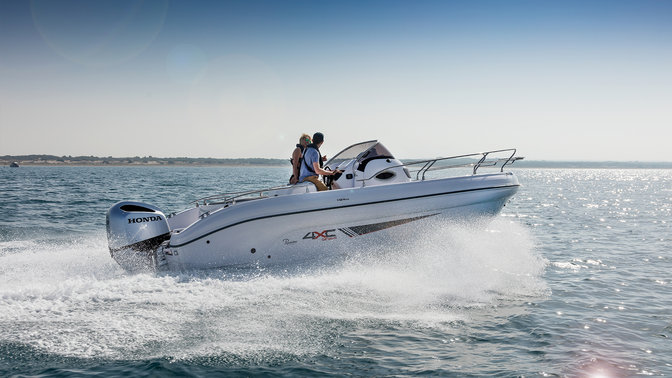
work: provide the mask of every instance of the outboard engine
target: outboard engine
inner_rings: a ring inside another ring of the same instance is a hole
[[[161,210],[155,206],[139,202],[123,201],[114,205],[108,210],[106,220],[109,249],[112,257],[125,269],[129,271],[155,270],[157,264],[156,257],[156,251],[161,244],[170,237],[170,229],[165,216]]]

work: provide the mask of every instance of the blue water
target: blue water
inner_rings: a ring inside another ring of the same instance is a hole
[[[434,228],[417,230],[422,236],[416,244],[383,251],[369,244],[337,264],[296,270],[226,269],[175,274],[126,274],[108,255],[104,225],[106,208],[121,199],[134,199],[155,204],[169,212],[183,210],[193,199],[224,191],[284,184],[289,172],[284,168],[77,167],[0,167],[0,376],[211,376],[290,375],[323,376],[457,375],[506,376],[659,376],[672,374],[672,170],[560,169],[513,169],[524,186],[497,218],[487,225],[438,225]]]

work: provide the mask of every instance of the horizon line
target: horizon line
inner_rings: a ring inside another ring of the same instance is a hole
[[[79,155],[75,156],[71,155],[35,154],[27,154],[23,155],[4,155],[0,156],[0,161],[10,163],[14,161],[34,162],[42,160],[47,161],[58,161],[61,163],[65,163],[64,159],[75,159],[81,161],[91,160],[104,161],[107,159],[117,160],[152,160],[156,161],[175,160],[206,160],[233,161],[248,160],[284,162],[289,162],[288,158],[239,157],[232,158],[210,157],[196,157],[176,156],[170,157],[146,156],[122,156],[118,157],[112,156]],[[527,159],[521,160],[516,163],[518,165],[522,164],[526,165],[531,164],[633,164],[672,165],[672,161],[623,160],[582,160],[578,159],[568,160],[540,159]],[[436,158],[399,158],[399,160],[411,161],[416,161],[431,160]]]

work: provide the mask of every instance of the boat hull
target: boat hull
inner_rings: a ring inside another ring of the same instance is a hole
[[[337,190],[267,198],[237,204],[208,211],[193,222],[180,219],[180,214],[168,222],[174,230],[168,242],[157,250],[157,259],[160,269],[171,270],[198,269],[242,265],[291,264],[307,260],[325,260],[351,252],[363,243],[371,245],[412,241],[431,231],[438,221],[469,221],[498,214],[520,185],[512,172],[501,173],[412,182],[403,184]],[[178,224],[185,227],[177,230]]]

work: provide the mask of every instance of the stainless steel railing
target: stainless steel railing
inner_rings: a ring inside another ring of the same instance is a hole
[[[280,187],[275,187],[256,190],[233,192],[227,192],[200,198],[191,202],[197,204],[195,206],[217,204],[231,204],[237,201],[241,201],[254,199],[265,198],[264,193],[274,190],[285,189],[289,186],[282,186]],[[249,197],[256,194],[258,194],[258,197]]]
[[[516,149],[510,149],[495,150],[483,152],[439,158],[410,162],[382,169],[361,180],[366,181],[375,177],[384,171],[395,168],[401,167],[408,168],[414,166],[422,165],[422,167],[415,172],[415,181],[425,180],[425,176],[427,172],[448,169],[473,167],[472,173],[475,175],[480,167],[500,167],[500,172],[503,172],[505,166],[513,164],[515,161],[523,159],[525,157],[515,157]],[[434,165],[438,162],[445,162],[451,160],[474,158],[481,156],[477,162],[460,163],[437,166]],[[488,160],[490,154],[507,153],[505,157]]]

